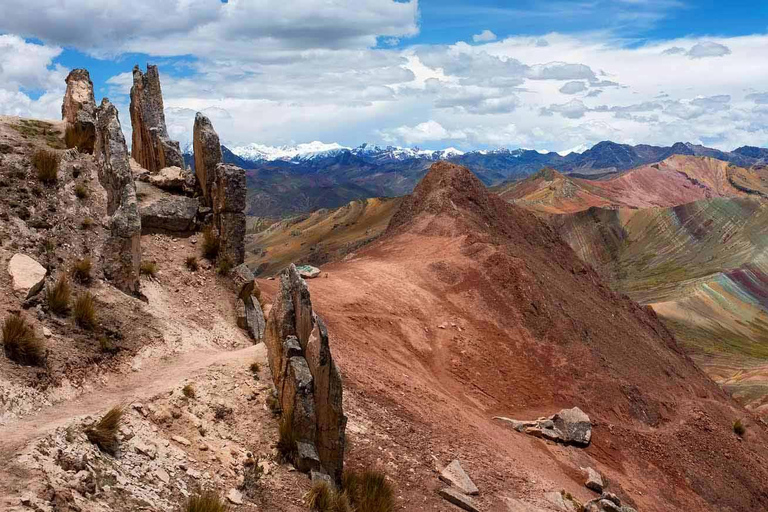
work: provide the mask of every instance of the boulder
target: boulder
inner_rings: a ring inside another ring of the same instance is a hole
[[[196,114],[193,131],[193,145],[195,165],[195,172],[204,202],[208,206],[212,205],[211,191],[216,177],[216,168],[222,161],[222,153],[219,138],[210,121],[206,116],[199,112]]]
[[[591,437],[591,422],[587,414],[586,414],[577,407],[570,409],[564,409],[560,411],[551,418],[554,422],[554,426],[563,434],[563,442],[576,444],[585,446],[590,444]]]
[[[158,199],[152,203],[146,204],[142,204],[140,209],[142,229],[146,230],[153,229],[164,231],[185,232],[195,229],[199,203],[199,199],[183,196],[172,196],[168,195]]]
[[[480,510],[472,499],[454,489],[448,487],[439,490],[438,493],[442,498],[464,510],[471,512],[480,512]],[[517,512],[517,509],[509,509],[513,511]],[[530,509],[523,509],[527,511]]]
[[[297,269],[302,278],[316,278],[321,274],[321,270],[316,267],[309,265],[302,265],[297,267]]]
[[[85,153],[93,153],[96,137],[96,104],[93,89],[93,84],[86,69],[73,69],[65,79],[67,85],[62,107],[62,119],[66,122],[65,129],[68,135],[73,130],[79,132],[79,137],[71,142],[76,142],[79,150]],[[71,136],[67,135],[67,139]]]
[[[598,493],[602,493],[604,484],[602,477],[599,472],[590,467],[584,469],[586,476],[585,486],[590,489]]]
[[[8,271],[12,279],[13,291],[27,299],[38,293],[42,288],[45,282],[46,270],[43,266],[34,259],[24,254],[17,253],[12,256],[9,262]]]
[[[268,360],[284,418],[291,420],[300,441],[311,443],[315,446],[322,467],[338,485],[341,480],[345,441],[346,418],[343,413],[342,400],[342,381],[330,352],[327,329],[321,319],[313,312],[309,290],[293,264],[280,274],[280,286],[267,322],[265,340],[268,352]],[[306,384],[311,376],[311,385]]]
[[[260,304],[256,301],[254,301],[252,296],[249,296],[242,300],[245,314],[245,327],[251,336],[257,343],[264,339],[266,328],[266,324],[264,314]]]
[[[439,477],[443,481],[456,488],[463,493],[469,495],[475,495],[479,494],[479,490],[464,470],[459,460],[455,458],[449,465],[444,468]]]
[[[231,276],[237,296],[241,299],[251,295],[254,289],[255,279],[253,274],[246,264],[240,264],[231,271]]]
[[[166,167],[160,170],[155,174],[149,174],[147,177],[147,181],[151,184],[163,190],[178,192],[184,191],[186,177],[183,170],[179,167],[174,166],[170,167]]]
[[[120,124],[117,109],[105,97],[96,113],[96,142],[94,152],[98,165],[99,181],[107,193],[107,212],[109,216],[108,223],[110,233],[101,250],[102,267],[105,277],[113,282],[116,287],[128,293],[139,294],[139,283],[141,221],[127,147]]]
[[[170,139],[168,134],[165,120],[162,94],[157,66],[148,65],[146,74],[141,71],[138,65],[133,68],[133,84],[130,94],[130,114],[132,126],[132,141],[131,156],[144,168],[154,173],[166,167],[175,166],[181,168],[185,167],[179,143]]]
[[[564,512],[577,512],[580,508],[568,494],[567,498],[564,492],[551,491],[545,494],[544,497],[557,511]]]

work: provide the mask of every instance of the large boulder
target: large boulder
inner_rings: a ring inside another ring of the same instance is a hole
[[[157,66],[147,64],[147,73],[142,73],[138,65],[133,68],[133,84],[130,94],[130,116],[133,129],[131,155],[142,167],[154,173],[166,167],[175,166],[181,168],[185,166],[178,141],[171,140],[168,134],[165,120],[162,94]]]
[[[455,459],[447,466],[443,470],[439,476],[439,479],[447,483],[461,491],[463,493],[469,495],[475,495],[479,494],[479,490],[471,479],[464,470],[459,460]]]
[[[570,409],[564,409],[548,418],[540,418],[536,420],[519,420],[503,417],[494,417],[494,419],[502,421],[517,431],[525,433],[532,436],[566,444],[572,444],[582,446],[588,446],[591,440],[591,422],[587,414],[582,411],[577,407]]]
[[[258,290],[253,273],[250,270],[245,264],[241,264],[231,271],[232,278],[238,298],[239,306],[243,313],[244,328],[247,329],[252,338],[258,342],[263,340],[265,332],[266,326],[264,315],[260,304],[253,296],[254,291]]]
[[[92,153],[95,145],[96,131],[96,104],[93,89],[93,84],[86,69],[73,69],[65,79],[67,85],[62,107],[62,119],[66,122],[65,129],[65,138],[68,146],[77,146],[80,151],[87,153]]]
[[[34,296],[44,285],[46,273],[46,269],[34,259],[24,254],[17,253],[13,255],[9,262],[8,271],[12,279],[12,284],[14,292],[20,295],[25,299]]]
[[[214,129],[210,120],[199,111],[196,115],[193,130],[193,145],[196,177],[204,200],[204,204],[211,207],[212,203],[211,192],[216,175],[216,168],[222,161],[222,154],[219,137]]]
[[[109,216],[108,223],[110,233],[101,252],[103,270],[106,278],[112,281],[116,287],[128,293],[138,294],[140,282],[139,277],[140,257],[141,221],[126,142],[121,127],[116,107],[105,97],[96,113],[96,142],[94,151],[98,165],[99,181],[107,193],[107,212]]]
[[[285,421],[290,421],[299,441],[315,447],[323,470],[337,483],[342,479],[346,418],[343,413],[341,378],[331,355],[327,330],[322,320],[313,311],[309,291],[304,281],[299,275],[294,265],[290,265],[280,276],[280,288],[268,318],[265,339],[270,367]],[[300,463],[304,471],[311,471],[311,459]]]
[[[183,196],[168,195],[148,204],[142,204],[140,208],[142,230],[153,230],[179,232],[186,232],[196,229],[196,219],[199,207],[199,199]]]

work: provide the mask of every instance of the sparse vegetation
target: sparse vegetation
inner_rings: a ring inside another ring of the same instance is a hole
[[[203,493],[193,496],[189,498],[184,509],[184,512],[227,512],[229,509],[223,499],[215,491],[207,491]]]
[[[5,318],[2,330],[3,346],[6,356],[10,359],[20,364],[29,365],[42,365],[45,355],[45,348],[43,342],[36,336],[32,327],[21,315],[13,314]]]
[[[387,480],[385,474],[374,470],[352,471],[347,470],[342,476],[342,488],[347,495],[354,509],[360,512],[390,512],[394,510],[395,504],[393,487]]]
[[[81,225],[82,229],[87,230],[89,230],[94,225],[94,221],[91,217],[86,217],[82,220]]]
[[[182,392],[185,397],[191,399],[196,397],[196,391],[193,385],[191,384],[187,384],[182,388]]]
[[[21,119],[19,124],[11,124],[10,127],[22,135],[25,139],[42,137],[48,146],[55,149],[63,149],[65,146],[60,136],[51,123],[44,121],[28,119]]]
[[[743,437],[745,435],[746,431],[746,427],[742,421],[741,419],[736,419],[733,423],[733,429],[734,433],[738,435],[739,437]]]
[[[117,433],[121,423],[124,410],[123,406],[119,405],[109,410],[99,422],[85,430],[86,437],[101,450],[113,456],[117,453],[118,445]]]
[[[66,315],[69,311],[69,305],[71,293],[71,289],[67,275],[62,273],[54,285],[48,287],[46,291],[46,301],[50,311],[58,315]]]
[[[83,183],[79,183],[74,187],[74,192],[77,198],[82,200],[86,199],[90,196],[90,192],[87,186]]]
[[[188,256],[185,261],[185,263],[187,267],[190,271],[197,271],[199,266],[197,257],[195,256]]]
[[[64,140],[66,148],[76,148],[80,151],[86,153],[92,153],[95,145],[93,144],[95,135],[92,130],[87,129],[84,125],[78,124],[73,125],[67,125],[64,136]]]
[[[244,462],[243,473],[243,481],[239,488],[246,496],[252,499],[256,498],[259,483],[264,473],[262,468],[259,463],[259,457],[255,458],[249,458]]]
[[[215,260],[218,255],[220,245],[218,236],[211,226],[206,226],[202,232],[203,239],[202,248],[202,253],[205,258],[212,261]]]
[[[91,330],[96,326],[96,316],[94,299],[90,292],[85,292],[77,297],[74,304],[73,312],[75,321],[77,325],[84,329]]]
[[[227,255],[223,255],[218,258],[217,263],[217,272],[221,275],[225,276],[228,275],[234,266],[231,258]]]
[[[320,480],[314,483],[307,495],[307,506],[312,510],[320,512],[351,512],[354,510],[350,503],[349,497],[346,492],[340,492],[333,488],[328,482]],[[361,508],[359,512],[368,512]]]
[[[116,350],[111,340],[107,336],[103,335],[98,337],[100,351],[106,353],[111,353],[116,351]]]
[[[258,380],[259,376],[260,368],[260,366],[258,362],[254,361],[250,366],[249,368],[251,372],[253,375],[254,379]]]
[[[58,177],[59,162],[60,162],[59,156],[56,152],[51,150],[42,149],[35,152],[32,158],[32,163],[37,170],[38,178],[40,181],[46,184],[51,184],[56,182]]]
[[[269,393],[266,398],[266,404],[270,410],[275,416],[281,414],[281,407],[279,401],[277,397],[274,393]]]
[[[292,418],[288,417],[281,418],[279,429],[279,439],[276,447],[282,461],[292,463],[296,459],[297,453],[296,436],[293,427]]]
[[[145,275],[154,278],[158,271],[158,267],[155,261],[142,261],[140,267],[140,271],[141,275]]]
[[[233,412],[232,408],[222,404],[217,404],[213,406],[214,412],[214,418],[217,420],[223,420],[231,416]]]
[[[91,279],[92,263],[91,259],[88,257],[84,257],[84,258],[77,260],[73,265],[71,272],[73,278],[80,283],[85,284],[89,283]]]

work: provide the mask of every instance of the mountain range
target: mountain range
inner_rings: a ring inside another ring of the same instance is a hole
[[[632,145],[603,141],[581,153],[573,152],[563,155],[558,153],[524,149],[500,149],[463,152],[454,148],[428,150],[364,144],[355,148],[317,142],[290,147],[274,147],[252,144],[230,148],[222,145],[223,159],[247,170],[249,189],[248,214],[261,217],[278,217],[311,211],[320,208],[335,208],[352,200],[372,197],[393,197],[409,194],[433,162],[445,160],[468,167],[489,187],[526,178],[544,168],[552,168],[570,176],[592,179],[602,179],[633,168],[662,161],[673,155],[707,156],[743,167],[768,164],[768,149],[746,146],[728,152],[689,143],[676,143],[672,146]],[[185,155],[186,164],[195,166],[189,147]]]

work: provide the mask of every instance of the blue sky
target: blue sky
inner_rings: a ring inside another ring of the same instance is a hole
[[[127,110],[132,65],[150,62],[160,65],[169,131],[184,144],[188,141],[195,111],[207,112],[227,144],[292,144],[317,140],[353,146],[365,142],[439,148],[527,147],[560,151],[585,147],[607,138],[630,143],[670,144],[679,140],[702,142],[726,149],[745,144],[768,146],[768,63],[759,56],[768,53],[768,2],[671,0],[493,1],[295,0],[288,2],[193,0],[142,0],[106,7],[92,0],[29,0],[8,10],[0,22],[0,113],[40,117],[58,117],[65,74],[75,66],[89,69],[98,99],[108,95],[120,108],[124,131],[130,132]]]

